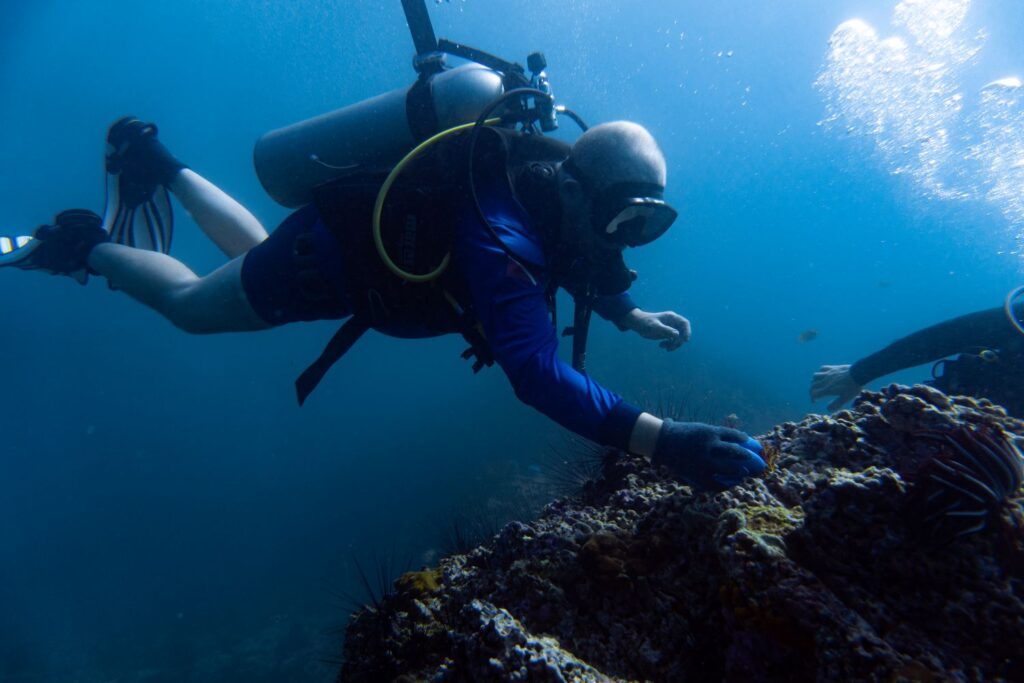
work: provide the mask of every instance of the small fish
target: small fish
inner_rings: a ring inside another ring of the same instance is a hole
[[[801,343],[806,343],[812,341],[817,338],[819,334],[817,330],[809,329],[802,332],[798,335],[798,341]]]

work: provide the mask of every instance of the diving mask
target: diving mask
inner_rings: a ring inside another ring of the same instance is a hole
[[[636,247],[647,244],[664,234],[677,218],[678,212],[663,200],[664,188],[656,183],[628,182],[616,183],[595,193],[594,186],[571,160],[567,160],[563,165],[584,187],[592,196],[591,227],[600,238],[620,246]]]

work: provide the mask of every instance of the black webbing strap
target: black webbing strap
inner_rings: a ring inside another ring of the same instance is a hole
[[[299,377],[295,383],[298,401],[301,407],[329,370],[354,344],[371,326],[359,316],[354,316],[347,321],[342,326],[331,339],[321,354]]]
[[[586,352],[592,309],[592,298],[588,296],[582,296],[577,299],[575,306],[573,330],[572,367],[579,372],[586,374]]]
[[[417,53],[422,54],[438,50],[437,41],[424,0],[402,0],[403,7]]]
[[[437,49],[450,55],[480,64],[509,76],[520,77],[516,82],[526,86],[530,81],[524,76],[523,66],[508,61],[479,49],[443,38],[436,42]]]
[[[433,102],[431,79],[430,75],[422,74],[408,91],[406,97],[406,112],[407,122],[416,142],[421,142],[439,131],[440,126]]]

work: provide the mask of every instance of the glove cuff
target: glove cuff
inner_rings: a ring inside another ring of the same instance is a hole
[[[665,454],[668,450],[665,443],[672,426],[680,423],[668,418],[663,418],[663,422],[658,434],[654,451],[651,460],[652,464],[657,466],[665,463]]]

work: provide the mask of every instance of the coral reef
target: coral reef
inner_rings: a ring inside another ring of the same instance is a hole
[[[354,614],[348,627],[340,681],[567,681],[1020,680],[1024,675],[1024,516],[1021,503],[1018,440],[1024,436],[1024,424],[987,401],[947,396],[931,388],[891,386],[879,393],[864,392],[851,409],[780,425],[760,438],[772,447],[772,471],[724,493],[695,493],[638,458],[622,454],[607,458],[601,474],[578,495],[551,502],[534,522],[508,524],[488,542],[408,580],[378,606]],[[969,523],[933,533],[937,518],[966,510]]]

